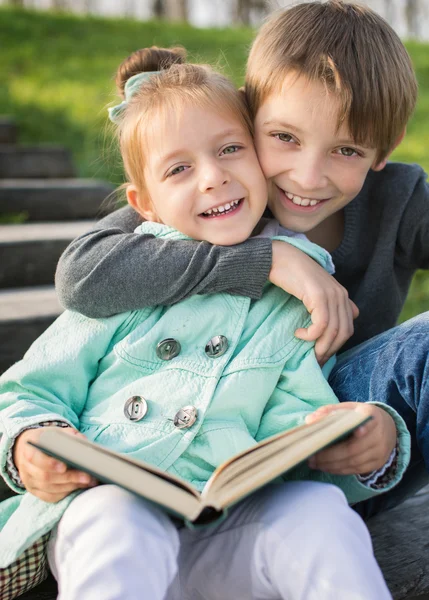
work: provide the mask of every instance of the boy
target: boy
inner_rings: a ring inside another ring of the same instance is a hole
[[[389,155],[400,142],[415,104],[417,85],[409,58],[400,40],[383,19],[368,9],[334,0],[323,3],[313,2],[286,9],[268,21],[257,36],[249,57],[246,80],[246,92],[255,122],[255,140],[260,161],[271,188],[270,209],[284,227],[302,232],[332,253],[336,269],[336,282],[298,253],[280,254],[282,249],[257,237],[231,249],[204,244],[164,242],[130,233],[138,225],[138,216],[125,208],[102,221],[93,232],[74,242],[61,259],[56,280],[62,303],[91,316],[106,315],[146,305],[171,304],[191,294],[226,291],[258,298],[267,278],[301,299],[312,314],[314,328],[297,334],[308,339],[318,338],[315,351],[322,363],[350,336],[354,309],[343,288],[361,310],[352,335],[329,380],[340,400],[366,401],[377,399],[394,407],[405,419],[415,442],[410,477],[423,462],[429,469],[428,392],[426,386],[429,321],[424,315],[393,330],[415,269],[429,267],[429,191],[424,172],[417,166],[386,164]],[[354,473],[363,453],[358,435],[351,440],[324,452],[314,459],[313,466],[334,473]],[[109,270],[108,288],[103,276]]]

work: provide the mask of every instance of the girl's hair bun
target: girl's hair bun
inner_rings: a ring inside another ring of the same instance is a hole
[[[124,97],[124,88],[127,81],[130,77],[142,72],[147,72],[158,71],[167,69],[175,64],[181,64],[186,62],[186,50],[181,47],[176,47],[168,49],[151,46],[153,47],[140,49],[134,52],[122,62],[118,68],[115,81],[118,92],[120,96]]]

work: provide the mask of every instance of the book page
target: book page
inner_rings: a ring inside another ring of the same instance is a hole
[[[345,433],[350,433],[357,427],[363,424],[367,419],[362,413],[354,410],[347,411],[343,410],[331,413],[321,420],[309,425],[304,425],[268,438],[257,445],[233,457],[221,465],[215,472],[202,492],[202,498],[206,504],[210,503],[217,507],[221,506],[226,507],[284,473],[309,457],[313,454],[342,437]]]

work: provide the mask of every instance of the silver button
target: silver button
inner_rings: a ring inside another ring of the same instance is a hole
[[[148,408],[147,402],[144,397],[140,396],[131,396],[126,402],[124,406],[124,413],[127,418],[132,421],[139,421],[143,419],[147,412]]]
[[[180,343],[176,340],[171,338],[167,338],[158,343],[156,349],[156,353],[159,358],[166,361],[170,360],[176,357],[181,351],[181,347]]]
[[[213,358],[217,358],[223,355],[227,351],[228,347],[228,341],[226,337],[222,335],[218,335],[213,337],[205,346],[205,352],[208,357]]]
[[[198,413],[197,409],[193,406],[185,406],[179,410],[176,414],[174,418],[174,426],[179,429],[188,428],[192,426],[196,422]]]

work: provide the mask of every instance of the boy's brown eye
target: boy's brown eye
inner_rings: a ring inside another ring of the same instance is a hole
[[[340,153],[344,156],[348,156],[349,157],[354,155],[357,154],[356,150],[355,150],[352,148],[346,147],[344,147],[340,149]]]
[[[294,141],[291,135],[286,133],[278,133],[274,135],[276,136],[275,137],[281,141],[286,142]]]

